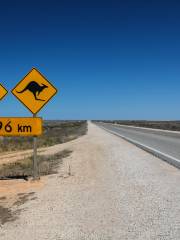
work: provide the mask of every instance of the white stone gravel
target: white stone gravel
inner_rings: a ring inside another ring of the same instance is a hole
[[[0,240],[18,240],[22,239],[29,240],[122,240],[180,240],[180,171],[164,162],[116,136],[110,134],[99,128],[91,123],[89,123],[89,130],[87,135],[80,138],[65,146],[73,150],[71,156],[64,160],[64,164],[59,170],[59,174],[48,177],[48,181],[43,189],[36,193],[37,199],[32,201],[27,202],[20,207],[24,209],[20,214],[19,219],[14,222],[5,224],[0,230]],[[70,163],[72,172],[72,176],[66,177],[61,177],[66,175]]]

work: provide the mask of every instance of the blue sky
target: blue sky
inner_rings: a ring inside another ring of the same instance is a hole
[[[146,119],[173,120],[180,119],[179,100],[180,78],[180,5],[179,1],[152,1],[101,1],[97,0],[85,1],[74,0],[54,1],[7,1],[1,2],[0,13],[0,81],[10,91],[32,67],[36,67],[59,89],[59,93],[39,112],[39,116],[48,119]],[[31,116],[30,112],[17,100],[10,93],[1,103],[1,116]]]

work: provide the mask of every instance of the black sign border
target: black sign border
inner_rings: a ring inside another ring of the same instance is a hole
[[[17,99],[30,111],[33,115],[38,113],[52,98],[53,97],[57,94],[58,91],[56,87],[53,86],[41,72],[34,67],[23,77],[23,79],[17,83],[15,87],[11,90],[11,92],[16,98]],[[56,91],[49,99],[43,106],[42,104],[42,106],[38,111],[34,112],[32,112],[30,108],[23,103],[23,101],[22,101],[18,98],[17,97],[13,92],[20,83],[34,70],[36,70],[48,83],[48,84],[52,86]]]
[[[0,98],[1,101],[8,93],[8,91],[0,82],[0,86],[4,89],[6,90],[6,91],[5,95]]]

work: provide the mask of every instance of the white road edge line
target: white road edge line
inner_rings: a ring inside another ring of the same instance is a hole
[[[142,129],[150,131],[166,133],[171,133],[175,134],[180,135],[180,131],[174,131],[161,129],[153,128],[140,127],[128,125],[116,124],[112,124],[116,126],[131,128],[136,129]]]
[[[134,140],[129,138],[125,136],[110,130],[98,125],[98,126],[106,131],[111,133],[112,134],[116,135],[126,140],[131,143],[132,143],[142,149],[165,161],[174,166],[180,169],[180,160],[169,155],[159,151],[156,149],[150,147]]]

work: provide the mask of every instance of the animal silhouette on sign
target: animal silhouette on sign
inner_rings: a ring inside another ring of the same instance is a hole
[[[48,86],[44,84],[43,83],[41,87],[37,82],[33,81],[31,81],[23,90],[18,92],[19,91],[15,91],[18,93],[22,93],[28,90],[29,91],[34,95],[35,100],[42,101],[46,101],[41,99],[40,99],[36,96],[40,96],[38,95],[46,88],[48,88]]]

